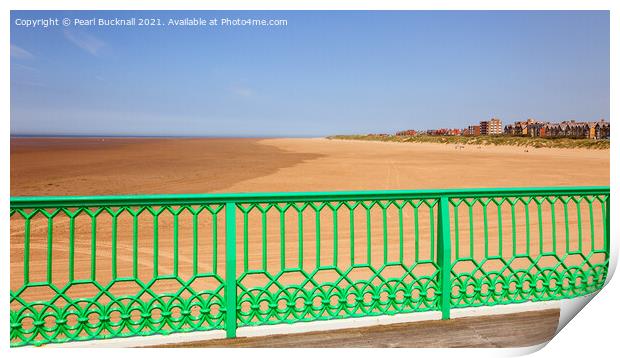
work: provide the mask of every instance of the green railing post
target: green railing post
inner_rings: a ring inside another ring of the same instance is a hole
[[[437,255],[439,270],[439,283],[441,292],[440,297],[441,300],[440,305],[442,313],[442,319],[450,319],[450,305],[451,283],[450,279],[451,273],[451,249],[450,234],[449,209],[449,199],[445,196],[441,196],[439,201],[438,224],[438,236]]]
[[[605,214],[606,216],[604,226],[604,232],[605,230],[604,237],[604,250],[607,256],[606,259],[609,260],[610,258],[610,223],[611,219],[610,214],[610,195],[608,195],[605,202],[605,207],[606,209]]]
[[[226,246],[225,250],[226,256],[225,296],[226,308],[226,334],[227,338],[235,338],[237,326],[237,293],[236,270],[236,206],[235,202],[227,202],[225,219],[226,225]]]

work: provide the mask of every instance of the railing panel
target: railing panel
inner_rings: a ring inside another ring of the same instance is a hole
[[[609,187],[578,187],[564,188],[469,189],[367,192],[163,195],[115,197],[81,197],[11,198],[11,346],[205,330],[226,330],[227,337],[235,337],[237,327],[440,310],[444,319],[448,319],[453,308],[570,298],[594,292],[603,287],[609,262]]]
[[[309,321],[433,310],[438,310],[437,266],[435,260],[436,235],[434,231],[437,200],[407,198],[399,200],[276,202],[272,203],[238,203],[238,214],[243,225],[239,233],[245,249],[239,251],[244,257],[238,280],[239,326]]]
[[[210,205],[79,207],[15,209],[11,213],[11,345],[19,345],[141,335],[215,329],[224,328],[224,237],[223,205]]]
[[[452,232],[455,238],[452,242],[452,263],[451,306],[456,307],[466,307],[571,298],[594,292],[602,287],[606,277],[609,258],[608,251],[604,246],[605,204],[608,194],[598,195],[582,195],[510,196],[492,195],[472,198],[460,197],[450,199]]]

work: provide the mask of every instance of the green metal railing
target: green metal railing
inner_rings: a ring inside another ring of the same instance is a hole
[[[605,282],[609,260],[609,187],[560,187],[538,188],[305,193],[103,196],[99,197],[11,197],[11,346],[16,346],[119,337],[225,329],[228,337],[235,337],[238,327],[439,310],[445,320],[454,308],[571,298],[598,291]]]

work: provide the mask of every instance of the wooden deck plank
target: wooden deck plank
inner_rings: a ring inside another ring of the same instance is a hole
[[[259,348],[338,348],[371,347],[380,348],[403,347],[414,348],[429,347],[444,348],[471,347],[490,348],[531,346],[548,341],[554,336],[559,321],[559,309],[546,310],[487,316],[461,318],[442,321],[430,321],[373,326],[369,327],[297,334],[244,338],[211,340],[187,343],[162,345],[157,347],[172,348],[186,347],[197,348],[246,348],[250,347]]]

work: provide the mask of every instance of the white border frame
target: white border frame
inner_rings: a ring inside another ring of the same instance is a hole
[[[620,1],[614,0],[469,0],[423,0],[406,2],[394,0],[377,1],[363,0],[354,1],[348,0],[264,0],[260,2],[253,0],[227,0],[215,1],[179,0],[175,1],[153,0],[148,1],[96,0],[1,0],[0,25],[6,31],[0,31],[0,46],[5,49],[0,57],[0,78],[4,79],[0,88],[0,127],[5,135],[0,139],[3,145],[0,160],[5,167],[2,178],[0,216],[8,219],[10,188],[9,183],[10,161],[9,157],[10,109],[9,55],[10,10],[79,10],[131,9],[136,10],[172,10],[176,9],[193,10],[335,10],[339,9],[360,10],[595,10],[610,10],[610,35],[611,67],[610,98],[617,98],[618,71],[614,68],[619,62]],[[611,262],[608,284],[583,313],[579,315],[540,353],[544,355],[598,355],[605,356],[617,349],[616,323],[612,320],[620,316],[620,287],[617,280],[609,282],[616,269],[618,253],[618,226],[612,218],[611,227]],[[0,260],[0,302],[9,302],[9,239],[9,220],[0,220],[2,237],[0,251],[4,255]],[[13,355],[35,354],[36,350],[8,350],[9,324],[9,304],[0,305],[1,331],[0,347]],[[507,355],[529,353],[545,345],[525,350],[488,350],[480,349],[460,351],[459,355]],[[613,130],[610,154],[610,173],[618,172],[616,144],[620,137],[620,131]],[[615,176],[610,177],[612,208],[620,207]],[[425,354],[454,355],[454,350],[424,350]],[[614,121],[617,105],[612,99],[610,106],[610,122]],[[56,351],[64,357],[74,354],[83,354],[78,351]],[[413,354],[405,350],[391,350],[388,354]],[[302,350],[296,354],[305,355],[315,355],[314,351]],[[357,354],[377,354],[378,352],[356,350]],[[275,355],[291,353],[274,350],[268,353]],[[323,354],[342,354],[334,350],[326,350]],[[156,351],[148,354],[168,354],[172,351]],[[119,353],[135,354],[135,351],[118,350]],[[256,351],[247,351],[243,354],[261,354]],[[100,351],[92,351],[91,354],[107,354]],[[192,352],[183,351],[186,355]]]

